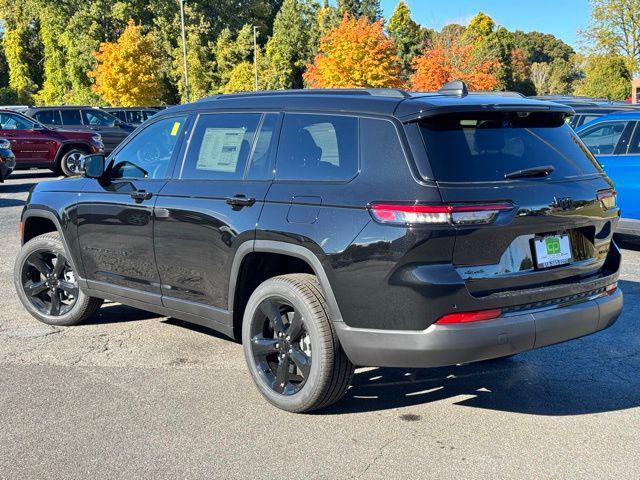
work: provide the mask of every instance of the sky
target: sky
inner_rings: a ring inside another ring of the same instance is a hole
[[[412,18],[423,26],[439,30],[448,23],[457,23],[466,24],[477,12],[482,11],[491,17],[498,24],[510,30],[537,31],[553,34],[573,47],[579,49],[579,38],[577,32],[587,26],[589,19],[589,6],[587,0],[405,0],[412,12]],[[399,0],[381,0],[384,16],[388,19],[392,14]]]

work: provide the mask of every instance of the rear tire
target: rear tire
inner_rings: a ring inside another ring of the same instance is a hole
[[[77,148],[74,148],[64,153],[60,161],[60,171],[66,176],[70,176],[79,175],[81,172],[81,157],[87,154],[86,150],[81,149]]]
[[[242,332],[243,349],[249,370],[261,394],[273,405],[287,411],[299,413],[326,407],[340,400],[346,392],[352,379],[354,368],[341,347],[329,316],[327,306],[319,284],[312,274],[290,274],[272,278],[259,285],[250,297],[245,310]]]
[[[78,288],[77,277],[63,243],[57,232],[51,232],[36,237],[27,242],[21,249],[16,259],[14,269],[14,282],[18,297],[29,313],[38,320],[49,325],[64,326],[76,325],[91,316],[101,305],[104,300],[88,296]]]

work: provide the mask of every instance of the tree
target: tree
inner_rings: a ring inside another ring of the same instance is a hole
[[[575,53],[571,47],[564,42],[553,35],[537,32],[524,32],[519,30],[512,33],[513,42],[515,47],[523,51],[526,58],[529,63],[550,63],[555,59],[559,58],[568,61],[573,54]]]
[[[382,19],[382,10],[380,6],[380,0],[338,0],[338,10],[340,15],[343,16],[346,14],[351,16],[357,19],[363,16],[367,18],[371,22],[375,22]]]
[[[448,39],[450,43],[438,42],[433,46],[425,48],[421,56],[415,58],[413,64],[416,72],[411,78],[411,86],[413,90],[422,91],[434,91],[439,89],[447,82],[455,80],[463,80],[471,90],[494,90],[499,84],[499,80],[496,76],[496,72],[500,66],[497,61],[490,57],[475,54],[473,46],[464,42],[459,38],[457,39]]]
[[[384,87],[400,87],[403,83],[400,77],[401,73],[401,61],[396,52],[396,48],[392,41],[384,34],[382,21],[370,23],[366,16],[358,19],[345,15],[340,25],[321,39],[319,52],[312,64],[308,65],[305,79],[311,87],[320,88]]]
[[[535,89],[537,95],[543,95],[548,93],[548,86],[551,70],[550,64],[542,62],[535,62],[531,65],[530,70],[531,72],[530,77],[534,85]]]
[[[266,44],[266,53],[270,66],[268,85],[273,89],[281,89],[302,88],[304,67],[313,57],[313,47],[310,40],[317,37],[317,4],[306,0],[285,0],[281,9],[276,16],[274,23],[273,35]]]
[[[635,73],[639,71],[640,49],[640,0],[590,0],[591,10],[591,20],[588,28],[581,34],[588,40],[593,42],[596,50],[603,54],[616,54],[626,58],[628,69]]]
[[[550,73],[548,85],[548,90],[550,94],[558,94],[563,95],[572,94],[574,89],[574,84],[579,77],[579,73],[576,71],[574,62],[561,59],[554,59],[550,65]]]
[[[228,83],[233,70],[237,65],[250,59],[253,51],[252,28],[250,25],[246,25],[234,36],[229,29],[224,29],[216,40],[214,51],[215,64],[214,75],[214,91],[220,91]]]
[[[398,4],[388,23],[387,29],[389,36],[396,47],[398,55],[402,62],[402,73],[403,77],[408,79],[412,70],[412,59],[419,54],[422,48],[423,40],[423,34],[420,25],[413,21],[408,5],[402,0]]]
[[[89,73],[90,77],[95,79],[93,90],[111,105],[129,106],[158,104],[162,100],[163,86],[160,71],[160,61],[155,37],[152,33],[144,35],[141,27],[130,20],[122,34],[115,43],[105,42],[101,44],[99,51],[94,54],[98,65]]]
[[[68,77],[65,70],[66,60],[65,50],[60,42],[60,37],[59,33],[63,27],[58,21],[60,17],[47,8],[48,12],[42,16],[40,31],[41,38],[44,48],[44,81],[41,89],[36,96],[36,101],[40,104],[60,104],[64,103],[66,93],[70,88]]]
[[[465,31],[464,36],[465,41],[471,43],[474,47],[479,48],[486,42],[489,36],[494,32],[496,25],[492,18],[482,12],[480,12],[474,16],[469,23]]]
[[[622,100],[626,98],[630,95],[630,87],[631,75],[627,67],[626,59],[620,56],[614,57],[606,55],[592,55],[587,58],[585,69],[585,78],[578,85],[576,89],[577,94],[591,97],[602,98],[606,98],[612,100]]]
[[[383,18],[382,11],[380,4],[380,0],[360,0],[360,8],[359,12],[360,16],[366,17],[370,22],[377,22]]]

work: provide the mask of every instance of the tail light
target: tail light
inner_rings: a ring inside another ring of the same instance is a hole
[[[611,209],[616,207],[616,197],[617,193],[615,190],[609,189],[610,190],[605,190],[597,192],[597,197],[600,202],[605,209]]]
[[[501,211],[513,210],[514,205],[509,203],[475,204],[447,204],[431,205],[409,204],[381,203],[374,202],[368,206],[372,218],[379,223],[397,225],[467,225],[488,224],[493,222]]]
[[[494,319],[500,317],[502,313],[502,309],[490,309],[492,310],[487,310],[467,312],[458,312],[445,315],[439,318],[435,323],[439,325],[448,324],[454,324],[469,323]]]

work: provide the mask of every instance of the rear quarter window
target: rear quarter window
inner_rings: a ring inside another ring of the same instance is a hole
[[[508,173],[530,168],[550,165],[555,167],[549,178],[557,179],[583,176],[601,172],[601,168],[573,131],[559,114],[501,112],[497,113],[477,113],[442,115],[431,117],[419,123],[428,159],[436,181],[445,182],[480,182],[503,181]]]

